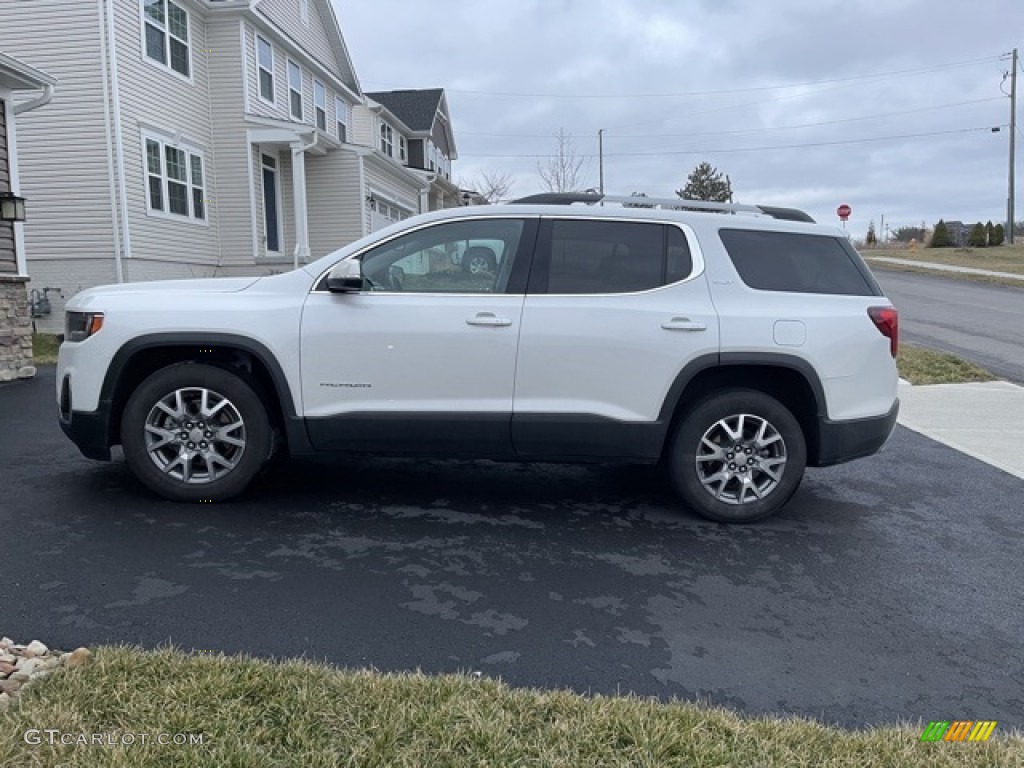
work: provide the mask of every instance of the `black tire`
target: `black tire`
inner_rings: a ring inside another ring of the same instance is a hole
[[[138,479],[150,490],[169,500],[187,502],[208,502],[225,501],[243,492],[268,459],[273,445],[272,429],[265,404],[252,386],[235,373],[214,366],[185,362],[160,369],[145,379],[130,397],[122,414],[121,439],[127,463]],[[206,398],[207,414],[202,413],[203,391],[207,392]],[[181,393],[181,409],[174,393]],[[166,399],[164,409],[157,405]]]
[[[759,390],[729,389],[702,399],[682,418],[669,445],[666,464],[675,488],[686,505],[705,518],[724,523],[748,523],[765,518],[779,511],[798,489],[806,466],[806,440],[797,419],[781,402]]]

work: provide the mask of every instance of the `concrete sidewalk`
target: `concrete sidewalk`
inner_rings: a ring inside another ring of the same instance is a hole
[[[1004,381],[976,383],[913,386],[901,379],[899,386],[900,408],[899,423],[912,430],[985,462],[1024,480],[1024,388]]]
[[[1024,275],[967,267],[891,257],[872,256],[868,253],[863,253],[864,258],[870,263],[875,262],[889,263],[897,265],[912,266],[955,273],[962,273],[1017,280],[1024,284]]]

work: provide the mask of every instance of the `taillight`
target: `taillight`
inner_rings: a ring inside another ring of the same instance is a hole
[[[867,311],[869,316],[881,333],[890,340],[890,351],[893,358],[897,357],[898,349],[898,337],[899,333],[898,320],[898,312],[896,308],[889,306],[883,307],[870,307]]]

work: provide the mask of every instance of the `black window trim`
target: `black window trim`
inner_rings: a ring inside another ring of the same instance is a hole
[[[694,231],[685,223],[653,218],[602,216],[542,215],[527,290],[527,295],[539,295],[565,297],[606,296],[628,296],[664,290],[690,282],[702,276],[705,270],[705,262],[699,242]],[[550,267],[552,222],[565,220],[602,222],[656,224],[663,227],[662,285],[639,291],[606,292],[596,293],[549,293],[547,289]],[[691,272],[686,278],[665,284],[668,266],[667,253],[668,227],[674,227],[682,232],[690,251],[691,259]]]
[[[456,292],[452,291],[436,292],[418,292],[412,293],[389,291],[363,291],[356,295],[379,296],[409,295],[426,296],[476,296],[525,295],[537,248],[540,219],[537,215],[508,213],[503,213],[485,216],[463,216],[431,221],[418,226],[405,229],[386,239],[375,242],[355,253],[337,260],[321,272],[310,288],[310,294],[331,294],[326,287],[327,275],[344,260],[360,260],[369,252],[407,235],[428,228],[458,222],[473,222],[506,219],[520,220],[524,222],[523,229],[505,290],[500,293]]]

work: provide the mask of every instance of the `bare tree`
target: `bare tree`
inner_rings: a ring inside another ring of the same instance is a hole
[[[514,183],[512,175],[508,173],[496,173],[480,172],[474,187],[476,192],[489,203],[495,203],[506,199]]]
[[[576,155],[571,136],[566,133],[561,127],[555,136],[556,142],[556,152],[554,156],[543,162],[538,161],[537,168],[543,184],[549,192],[567,192],[578,191],[582,185],[581,172],[584,160]]]

